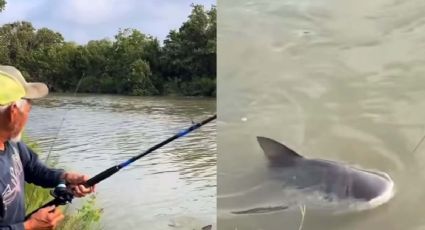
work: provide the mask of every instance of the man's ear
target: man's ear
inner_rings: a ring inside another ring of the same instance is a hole
[[[18,107],[16,103],[17,102],[13,102],[9,107],[7,110],[7,112],[8,118],[10,122],[14,122],[19,112],[20,112]]]

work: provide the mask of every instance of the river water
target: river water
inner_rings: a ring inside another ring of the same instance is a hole
[[[84,95],[75,96],[54,94],[35,102],[26,131],[27,135],[39,144],[41,157],[44,161],[48,151],[53,146],[50,156],[52,160],[57,161],[59,166],[93,176],[105,169],[122,162],[164,140],[181,130],[190,126],[192,121],[200,121],[215,113],[216,100],[204,99],[128,97],[120,96]],[[216,223],[216,134],[215,121],[167,145],[134,163],[113,176],[97,185],[97,206],[104,209],[101,221],[101,229],[199,229],[203,226]],[[75,208],[81,203],[77,198]]]
[[[362,1],[348,0],[293,0],[249,1],[236,0],[232,1],[219,1],[218,60],[218,111],[220,120],[218,124],[218,213],[219,229],[293,229],[320,230],[340,229],[347,230],[369,229],[386,230],[410,229],[414,230],[425,229],[425,206],[421,204],[425,197],[425,142],[414,150],[425,133],[425,2],[420,0],[403,1],[395,0]],[[255,186],[255,173],[263,171],[267,162],[256,140],[256,136],[266,136],[282,142],[308,157],[345,162],[363,168],[387,172],[395,182],[396,193],[389,202],[372,210],[335,215],[324,211],[311,211],[307,205],[303,224],[300,210],[294,209],[271,213],[251,215],[229,215],[228,210],[244,207],[244,202],[230,204],[223,198],[233,194],[243,194]]]

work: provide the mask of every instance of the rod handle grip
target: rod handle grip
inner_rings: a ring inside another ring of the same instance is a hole
[[[113,166],[91,178],[84,183],[85,188],[86,187],[90,187],[109,177],[117,172],[121,169],[119,166]]]

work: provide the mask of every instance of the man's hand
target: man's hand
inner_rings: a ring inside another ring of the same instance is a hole
[[[72,190],[75,197],[82,197],[95,191],[95,186],[92,186],[87,188],[83,185],[89,178],[88,176],[81,174],[73,172],[68,172],[64,173],[63,178],[67,183],[69,183],[71,190]]]
[[[27,230],[46,230],[55,229],[58,224],[63,220],[64,216],[59,208],[56,208],[55,206],[51,206],[49,207],[43,208],[31,215],[29,219],[28,220],[24,222],[24,229]]]

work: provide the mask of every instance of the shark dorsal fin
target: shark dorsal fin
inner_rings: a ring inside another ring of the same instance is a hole
[[[295,164],[296,159],[303,158],[303,157],[294,151],[282,144],[272,139],[258,136],[257,139],[266,156],[271,164],[271,165],[276,166],[291,166]]]

